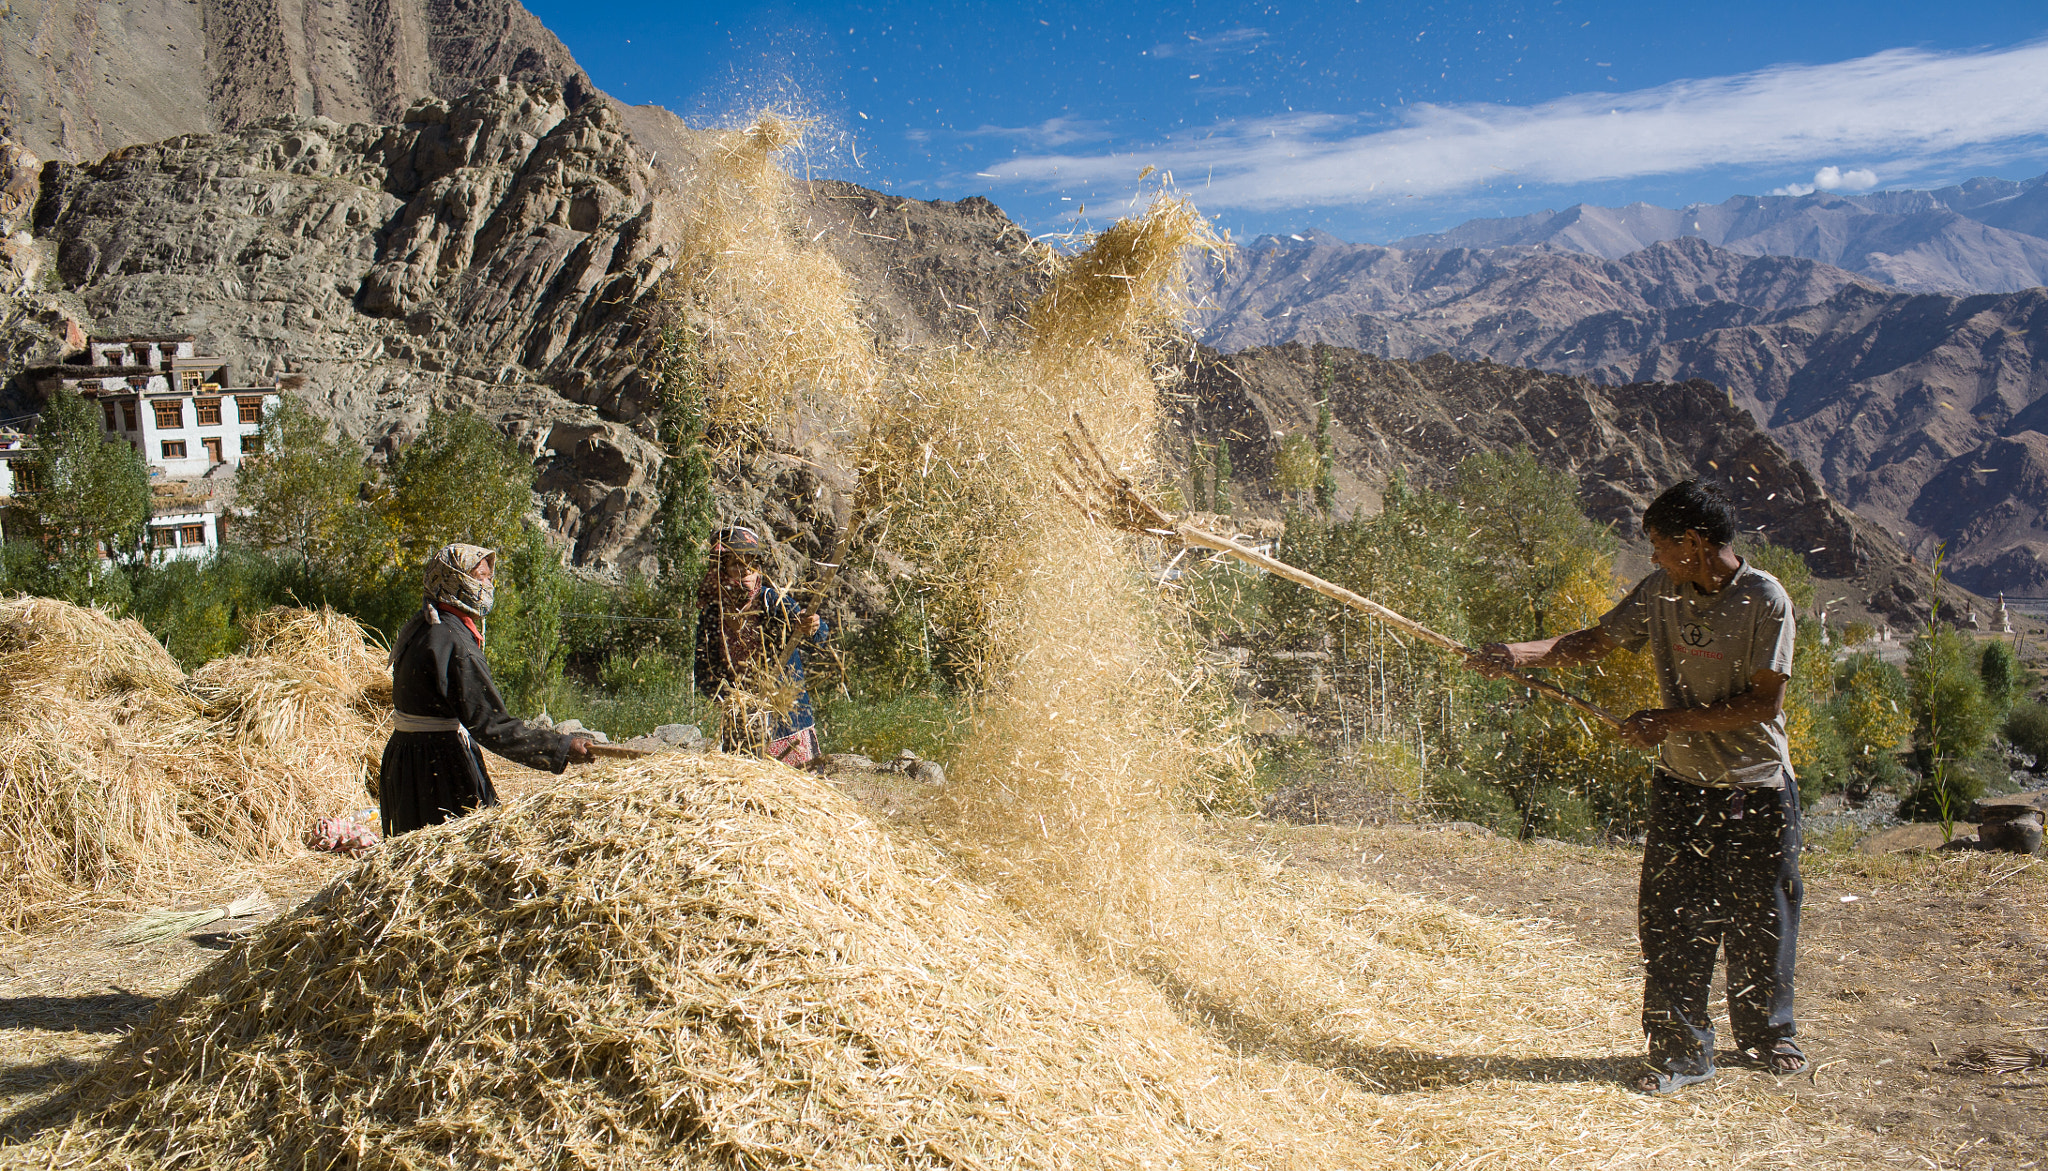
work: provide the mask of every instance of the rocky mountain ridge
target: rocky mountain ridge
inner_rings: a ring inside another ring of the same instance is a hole
[[[1564,252],[1400,251],[1360,245],[1307,247],[1261,239],[1221,275],[1212,267],[1205,295],[1218,307],[1208,331],[1224,347],[1289,340],[1324,341],[1391,358],[1420,358],[1435,353],[1590,376],[1609,385],[1703,379],[1723,388],[1812,469],[1833,496],[1882,526],[1926,559],[1945,541],[1957,581],[1981,591],[2048,594],[2048,499],[2033,491],[2031,471],[2009,481],[1972,471],[2013,463],[2048,426],[2035,406],[2048,392],[2048,291],[1963,297],[1900,293],[1815,261],[1736,254],[1693,239],[1668,240],[1617,260]],[[1995,461],[1989,446],[2006,440],[2012,457]]]

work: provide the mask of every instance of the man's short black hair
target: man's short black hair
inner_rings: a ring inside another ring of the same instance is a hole
[[[1713,545],[1725,546],[1732,542],[1737,530],[1736,508],[1719,485],[1690,479],[1663,492],[1646,510],[1641,520],[1645,532],[1668,538],[1677,538],[1689,531],[1697,531]]]

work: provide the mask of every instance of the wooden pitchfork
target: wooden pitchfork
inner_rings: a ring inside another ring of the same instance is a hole
[[[1054,467],[1054,476],[1060,493],[1089,519],[1129,533],[1179,539],[1182,543],[1227,554],[1375,617],[1434,646],[1472,659],[1479,652],[1354,592],[1181,519],[1172,518],[1146,499],[1127,478],[1115,473],[1099,450],[1077,412],[1073,417],[1074,429],[1062,434],[1063,449],[1072,467]],[[1616,730],[1622,726],[1622,718],[1550,682],[1507,670],[1502,674],[1537,692],[1594,717]]]

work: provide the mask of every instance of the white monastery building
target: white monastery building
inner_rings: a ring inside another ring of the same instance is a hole
[[[201,558],[220,545],[233,476],[243,457],[260,452],[260,428],[267,411],[276,409],[284,385],[302,382],[304,376],[287,376],[274,386],[231,386],[225,360],[198,354],[193,335],[90,338],[81,353],[63,363],[26,370],[24,378],[45,396],[74,391],[98,406],[105,439],[134,447],[148,467],[153,495],[148,549],[159,558]],[[9,457],[22,455],[18,442],[14,449],[0,448],[0,505],[12,497],[15,486]]]

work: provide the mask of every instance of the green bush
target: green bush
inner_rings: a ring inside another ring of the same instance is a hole
[[[537,705],[526,710],[514,709],[514,714],[532,717],[543,707],[556,722],[573,718],[618,740],[649,733],[659,726],[673,723],[696,724],[706,736],[716,736],[717,720],[714,707],[695,692],[688,661],[656,649],[636,655],[618,654],[605,659],[593,680],[564,675],[554,681],[535,697]]]
[[[1945,629],[1916,639],[1909,650],[1908,676],[1911,682],[1913,714],[1915,718],[1914,747],[1922,773],[1932,772],[1934,760],[1961,761],[1976,756],[1991,735],[1998,713],[1985,693],[1977,673],[1973,644],[1960,632]]]
[[[1599,825],[1592,800],[1586,795],[1564,788],[1549,788],[1536,791],[1527,810],[1529,836],[1547,838],[1561,841],[1590,843],[1599,839]]]
[[[2012,647],[2005,642],[1994,640],[1983,644],[1979,666],[1979,678],[1987,698],[2000,713],[2006,711],[2024,694],[2029,682],[2028,674],[2020,663]]]
[[[154,634],[186,670],[241,650],[246,640],[244,620],[276,605],[292,603],[283,574],[270,558],[245,550],[232,548],[219,551],[204,561],[178,560],[140,566],[132,573],[132,615]]]
[[[2048,766],[2048,706],[2030,701],[2014,705],[2004,722],[2004,736],[2022,752],[2035,758],[2037,770]]]

